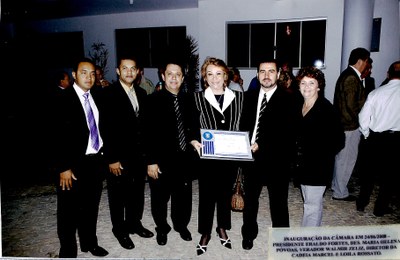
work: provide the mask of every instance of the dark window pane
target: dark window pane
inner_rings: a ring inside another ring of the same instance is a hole
[[[129,54],[135,56],[141,64],[145,67],[157,68],[160,64],[165,54],[167,54],[172,50],[182,50],[185,43],[186,35],[186,27],[182,26],[180,27],[168,27],[146,28],[116,29],[115,34],[116,40],[117,60],[121,56]]]
[[[274,23],[264,23],[262,24],[251,24],[251,60],[250,67],[257,67],[259,62],[259,57],[265,57],[269,59],[274,59],[274,53],[275,49],[274,45],[275,25]]]
[[[277,58],[279,64],[288,62],[293,67],[299,67],[300,31],[300,22],[286,22],[284,23],[277,23],[277,54],[276,58]]]
[[[374,18],[373,21],[372,33],[371,46],[371,52],[377,52],[379,51],[380,43],[381,25],[381,22],[382,18]]]
[[[325,47],[326,19],[323,20],[301,21],[274,23],[275,22],[267,23],[227,24],[227,60],[228,66],[245,67],[257,67],[260,57],[267,58],[276,58],[279,64],[289,62],[293,68],[297,68],[307,65],[314,65],[317,60],[324,64]]]
[[[228,24],[227,29],[227,62],[228,66],[233,67],[249,67],[249,24]]]
[[[149,34],[149,30],[145,28],[140,28],[136,29],[119,29],[115,30],[117,62],[121,57],[126,56],[133,55],[142,62],[144,66],[148,65],[150,62],[148,55],[150,52]]]
[[[170,55],[172,52],[175,55],[182,53],[185,45],[186,31],[186,27],[170,27],[168,28],[156,28],[151,31],[151,55],[152,55],[151,59],[152,63],[151,62],[151,67],[157,67],[161,65],[162,61],[165,57],[165,55]]]
[[[304,21],[302,24],[302,41],[301,64],[302,67],[307,66],[314,66],[316,61],[319,61],[325,64],[324,58],[325,54],[325,50],[326,20],[319,20],[317,21]]]

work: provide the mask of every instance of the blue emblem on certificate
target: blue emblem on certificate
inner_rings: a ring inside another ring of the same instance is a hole
[[[215,130],[205,129],[201,129],[201,144],[202,142],[201,158],[208,159],[214,159],[237,160],[253,160],[252,154],[251,152],[249,139],[248,132],[232,131]]]
[[[202,150],[202,154],[207,155],[213,155],[215,154],[214,147],[214,134],[209,131],[204,131],[206,132],[202,133],[203,140],[202,143],[203,147]]]

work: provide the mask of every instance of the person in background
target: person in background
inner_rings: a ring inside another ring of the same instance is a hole
[[[50,83],[46,91],[45,102],[43,102],[47,108],[45,112],[45,121],[42,125],[44,126],[45,131],[41,132],[51,140],[56,139],[58,134],[59,134],[58,129],[52,127],[55,125],[59,113],[58,108],[60,95],[62,95],[64,91],[71,86],[71,82],[69,74],[65,71],[58,71],[49,78]],[[51,142],[46,142],[46,150],[47,152],[45,157],[47,160],[47,165],[51,168],[49,168],[51,176],[54,176],[53,170],[51,164],[53,160],[53,156],[55,155],[53,151],[58,146],[52,147],[56,144]]]
[[[232,90],[239,91],[244,91],[243,86],[243,81],[240,76],[240,71],[236,68],[235,67],[229,70],[229,83],[228,87]]]
[[[240,71],[238,68],[234,67],[232,68],[233,76],[232,81],[239,84],[243,89],[243,79],[241,78]]]
[[[360,193],[356,203],[357,210],[362,212],[369,203],[376,178],[379,182],[379,192],[373,210],[374,215],[380,217],[393,211],[389,206],[391,198],[395,194],[400,178],[399,174],[400,170],[398,162],[400,155],[400,86],[400,61],[396,61],[389,66],[388,73],[388,77],[389,81],[385,84],[374,90],[370,93],[359,115],[360,130],[365,138],[365,160],[363,160],[362,169],[360,177]]]
[[[70,78],[68,73],[64,71],[60,71],[62,72],[58,72],[56,76],[56,81],[58,88],[59,89],[64,90],[71,86],[71,83]]]
[[[104,76],[104,72],[102,68],[100,66],[96,65],[96,76],[95,87],[101,88],[108,87],[110,84],[110,82],[105,79]]]
[[[250,81],[247,91],[257,89],[259,84],[259,82],[257,76],[256,76]]]
[[[140,66],[138,76],[137,78],[139,87],[143,88],[146,92],[148,96],[149,95],[151,94],[155,91],[155,87],[151,80],[145,77],[144,72],[144,68]]]
[[[227,88],[229,69],[223,60],[213,57],[207,57],[204,62],[201,68],[201,74],[204,80],[204,91],[194,93],[192,103],[192,107],[189,112],[192,120],[189,124],[189,140],[200,156],[202,147],[200,133],[200,129],[223,130],[238,131],[242,108],[243,98],[243,92],[233,91]],[[215,208],[217,208],[217,224],[216,231],[222,245],[227,248],[232,249],[231,241],[225,230],[231,229],[231,201],[232,189],[237,173],[237,165],[233,161],[225,160],[205,160],[201,160],[201,169],[198,174],[199,188],[198,231],[202,235],[197,246],[197,254],[200,255],[206,252],[211,237]]]
[[[301,226],[305,227],[314,226],[321,226],[323,214],[323,198],[327,187],[331,186],[335,155],[344,147],[344,132],[338,113],[330,102],[323,95],[325,87],[325,78],[323,72],[314,67],[303,67],[297,74],[296,80],[299,84],[300,92],[304,100],[298,104],[296,130],[297,158],[294,178],[296,183],[300,184],[300,187],[303,200],[303,215]]]
[[[191,234],[187,227],[190,221],[192,208],[192,182],[191,169],[193,166],[192,157],[193,149],[188,149],[186,120],[184,120],[187,95],[180,89],[184,80],[184,74],[181,63],[176,58],[170,58],[166,63],[162,76],[166,87],[149,96],[149,106],[146,118],[146,143],[147,171],[149,178],[149,182],[151,193],[151,211],[156,227],[157,235],[156,240],[159,245],[165,245],[167,242],[167,236],[171,229],[167,221],[168,202],[171,198],[171,218],[174,230],[178,232],[184,241],[192,241]],[[162,131],[159,130],[162,125]]]
[[[158,91],[162,89],[163,88],[164,88],[165,83],[163,79],[162,80],[162,76],[164,72],[163,70],[165,69],[160,67],[158,69],[158,74],[159,80],[155,86],[155,91]]]
[[[291,95],[281,88],[277,87],[277,81],[279,77],[279,68],[275,59],[262,58],[257,68],[257,77],[259,81],[259,85],[257,89],[248,90],[245,94],[244,100],[243,113],[240,124],[241,131],[249,131],[251,148],[255,160],[243,166],[243,170],[245,187],[245,205],[243,213],[242,240],[242,248],[246,250],[252,249],[254,240],[258,234],[258,227],[257,218],[259,207],[259,198],[264,184],[268,189],[272,227],[289,227],[288,195],[290,176],[290,166],[294,160],[295,146],[294,132],[295,114],[295,109],[294,102]]]
[[[294,76],[292,77],[290,73],[287,71],[281,71],[280,75],[278,79],[278,86],[281,87],[290,94],[292,94],[299,91],[298,86],[296,86],[296,81]]]
[[[348,66],[340,75],[336,83],[333,104],[339,112],[342,124],[344,128],[346,139],[344,148],[336,155],[333,177],[332,184],[332,199],[343,201],[356,201],[355,195],[350,195],[347,185],[353,172],[354,167],[357,159],[360,140],[360,136],[358,116],[367,97],[367,93],[361,78],[361,74],[367,66],[370,56],[370,52],[364,48],[356,48],[351,51],[348,62]]]
[[[109,171],[106,178],[107,182],[108,195],[113,234],[117,239],[122,247],[126,249],[134,249],[133,241],[130,239],[129,234],[137,234],[142,237],[149,238],[154,235],[151,231],[143,227],[141,221],[144,208],[144,195],[146,171],[147,166],[145,162],[144,154],[143,133],[143,119],[146,109],[146,103],[147,95],[145,91],[134,83],[139,72],[137,62],[135,57],[127,55],[120,58],[116,70],[119,80],[113,85],[103,90],[106,107],[104,134],[105,146],[104,153],[108,163]]]
[[[372,92],[375,88],[375,79],[372,77],[371,76],[373,66],[372,65],[373,61],[372,58],[369,58],[368,61],[366,68],[363,71],[361,75],[361,78],[363,82],[364,88],[365,86],[367,97],[370,92]]]
[[[368,62],[366,67],[361,74],[361,76],[362,82],[365,88],[366,93],[367,97],[369,93],[375,89],[375,80],[372,76],[371,78],[373,60],[369,57]],[[356,161],[353,172],[353,176],[357,176],[359,178],[361,174],[363,174],[360,170],[361,166],[360,165],[364,164],[364,160],[366,159],[364,154],[366,140],[365,138],[360,138],[360,142],[359,144],[357,160]]]
[[[59,254],[59,258],[77,258],[77,250],[76,231],[78,231],[81,252],[89,252],[95,256],[105,256],[109,253],[103,248],[99,246],[96,233],[98,213],[105,174],[107,168],[102,151],[103,144],[102,119],[104,110],[102,106],[101,97],[90,91],[95,81],[95,66],[90,59],[84,58],[79,60],[73,70],[72,75],[75,81],[72,87],[66,88],[59,99],[58,116],[55,124],[58,134],[51,142],[58,144],[54,148],[53,164],[55,172],[59,175],[57,189],[57,231],[61,246]]]

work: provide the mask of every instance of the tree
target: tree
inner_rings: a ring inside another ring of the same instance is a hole
[[[90,52],[89,50],[89,56],[97,66],[101,67],[105,75],[107,73],[107,69],[108,55],[109,53],[105,46],[105,44],[101,42],[97,42],[92,44],[91,48],[93,52]]]

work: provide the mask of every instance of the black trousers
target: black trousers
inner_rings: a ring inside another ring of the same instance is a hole
[[[163,167],[163,165],[159,165],[161,172],[158,179],[148,178],[151,191],[151,210],[154,221],[156,225],[156,231],[159,233],[168,234],[171,228],[167,221],[168,202],[171,200],[171,218],[174,230],[179,232],[184,229],[186,229],[191,219],[192,205],[192,179],[185,162],[181,162],[180,164],[170,165]]]
[[[198,221],[198,232],[203,235],[207,235],[211,234],[212,230],[215,208],[217,209],[217,227],[222,228],[227,230],[231,229],[231,197],[233,193],[233,185],[236,178],[237,170],[237,166],[235,162],[219,160],[210,160],[204,159],[201,163],[201,170],[198,175],[199,187],[199,198]]]
[[[254,240],[258,234],[258,227],[257,218],[259,207],[259,198],[264,184],[266,184],[268,191],[270,207],[270,211],[272,223],[272,227],[289,227],[288,195],[289,185],[289,176],[288,171],[276,172],[268,172],[267,166],[264,169],[255,163],[248,163],[243,169],[244,178],[245,202],[245,206],[243,212],[243,216],[242,235],[243,239]],[[268,177],[263,177],[262,174],[269,175]]]
[[[77,168],[71,169],[77,178],[73,183],[72,189],[62,191],[57,182],[57,231],[61,246],[59,254],[60,258],[73,258],[77,257],[77,251],[76,230],[78,232],[81,250],[86,251],[91,249],[98,245],[96,231],[99,206],[103,185],[104,176],[106,169],[106,165],[101,155],[84,157]]]
[[[363,207],[368,206],[375,184],[379,184],[379,192],[374,207],[374,212],[379,214],[385,212],[389,206],[392,197],[395,193],[397,187],[400,180],[400,165],[398,161],[400,157],[400,132],[392,133],[388,132],[380,133],[371,132],[369,137],[365,140],[365,149],[363,162],[360,166],[360,193],[357,202],[357,206]]]
[[[142,227],[141,221],[144,209],[144,197],[145,181],[146,167],[143,161],[132,164],[124,164],[123,166],[122,175],[117,176],[108,171],[107,176],[107,185],[108,197],[111,220],[113,228],[113,232],[115,236],[129,236],[129,231],[133,231]]]

